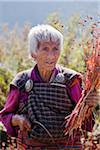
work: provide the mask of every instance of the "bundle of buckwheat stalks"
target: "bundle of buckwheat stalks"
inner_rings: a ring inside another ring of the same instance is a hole
[[[82,125],[85,120],[86,119],[90,116],[93,111],[94,107],[92,107],[87,104],[86,105],[86,100],[90,93],[94,91],[96,91],[96,92],[100,90],[100,28],[95,28],[93,31],[93,38],[88,42],[87,43],[88,50],[86,51],[85,47],[84,50],[84,55],[86,66],[86,71],[84,83],[84,90],[81,97],[72,113],[71,112],[70,118],[65,117],[66,122],[65,129],[65,135],[70,134],[68,135],[72,135],[73,131],[81,128]],[[92,104],[92,99],[91,102]],[[100,99],[99,100],[100,102]],[[98,104],[98,101],[97,102]]]

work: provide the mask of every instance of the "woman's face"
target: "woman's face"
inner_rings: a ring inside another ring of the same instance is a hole
[[[40,42],[39,47],[36,53],[36,59],[38,67],[45,70],[49,71],[53,70],[56,64],[60,54],[59,44],[55,43],[50,41],[51,42]]]

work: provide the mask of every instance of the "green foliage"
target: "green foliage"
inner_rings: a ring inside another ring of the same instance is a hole
[[[61,21],[60,15],[59,12],[54,12],[50,14],[44,23],[50,24],[52,26],[58,30],[62,33],[64,33],[64,25]]]
[[[2,108],[4,104],[6,99],[8,86],[12,78],[13,77],[14,77],[16,73],[33,66],[34,64],[35,63],[30,60],[29,60],[28,56],[27,39],[27,35],[29,31],[30,27],[30,24],[26,23],[22,29],[17,26],[19,25],[15,25],[13,29],[10,32],[8,25],[6,24],[5,23],[2,27],[2,31],[0,35],[0,56],[1,54],[0,61],[0,109]]]
[[[7,71],[7,68],[2,68],[4,67],[0,68],[0,109],[4,107],[3,106],[5,102],[8,91],[8,85],[11,81],[13,77],[12,72],[11,73],[8,69]]]
[[[6,29],[4,28],[5,26],[3,26],[2,33],[0,37],[0,50],[2,58],[1,56],[0,61],[0,63],[4,65],[2,66],[6,66],[6,68],[8,68],[15,74],[20,71],[24,69],[28,68],[28,66],[32,66],[32,62],[30,60],[29,62],[28,55],[27,38],[28,33],[30,28],[30,25],[29,24],[25,24],[23,28],[21,30],[16,24],[12,30],[11,32],[6,24]]]

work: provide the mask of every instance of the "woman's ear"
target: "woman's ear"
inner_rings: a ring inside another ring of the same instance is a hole
[[[36,58],[37,55],[35,51],[34,53],[31,54],[33,55],[31,55],[34,60],[36,61],[37,56]]]

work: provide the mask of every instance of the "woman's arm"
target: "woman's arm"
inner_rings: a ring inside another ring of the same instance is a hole
[[[18,109],[18,108],[20,101],[20,93],[18,89],[14,86],[12,87],[11,88],[10,93],[8,95],[6,103],[3,110],[0,113],[0,122],[1,120],[7,130],[7,133],[12,136],[16,136],[17,135],[17,131],[19,129],[15,127],[19,127],[21,131],[27,131],[31,129],[31,126],[29,122],[25,117],[26,116],[16,114],[16,112]]]
[[[0,111],[0,120],[4,125],[7,130],[7,133],[12,136],[16,136],[17,134],[16,129],[13,125],[12,127],[12,118],[15,114],[18,108],[19,102],[19,97],[20,93],[18,89],[14,86],[12,86],[8,95],[5,106],[4,106],[3,110]]]
[[[79,100],[82,94],[82,84],[81,86],[82,80],[81,79],[76,77],[72,82],[70,86],[69,87],[68,92],[70,96],[72,101],[73,101],[76,105]]]

